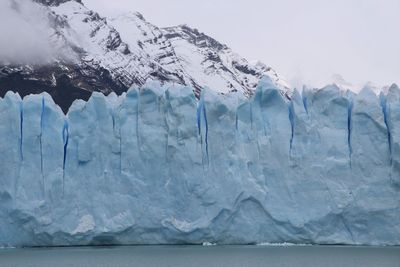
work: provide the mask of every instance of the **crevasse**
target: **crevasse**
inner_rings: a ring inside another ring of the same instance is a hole
[[[21,99],[18,94],[9,92],[0,102],[0,246],[34,246],[112,244],[201,244],[205,242],[221,244],[282,243],[400,245],[400,194],[398,189],[400,156],[400,89],[392,85],[388,94],[379,98],[367,88],[358,94],[346,94],[334,85],[317,90],[306,89],[301,95],[296,91],[289,102],[267,77],[261,81],[253,98],[245,99],[238,94],[219,95],[208,89],[203,90],[201,100],[197,101],[190,87],[148,83],[141,89],[132,89],[120,96],[95,93],[88,102],[75,101],[66,116],[47,94],[33,95]]]

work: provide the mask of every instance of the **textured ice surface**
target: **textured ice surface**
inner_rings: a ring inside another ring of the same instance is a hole
[[[244,99],[237,94],[222,96],[205,89],[198,102],[189,87],[148,84],[139,90],[133,88],[121,96],[94,93],[88,102],[75,101],[66,116],[47,94],[26,96],[22,101],[19,95],[9,92],[0,102],[0,246],[44,245],[213,243],[222,244],[272,243],[367,244],[400,245],[400,89],[392,85],[387,95],[376,96],[368,87],[357,95],[339,90],[335,85],[318,90],[304,90],[301,94],[296,91],[289,103],[267,78],[260,82],[253,99]]]

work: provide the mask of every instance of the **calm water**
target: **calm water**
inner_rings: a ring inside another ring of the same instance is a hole
[[[151,266],[169,266],[174,267],[185,266],[227,266],[231,267],[240,266],[278,266],[282,267],[301,266],[313,266],[322,267],[339,266],[343,267],[348,266],[355,267],[359,266],[368,267],[400,267],[400,247],[356,247],[324,246],[301,246],[279,247],[253,246],[212,246],[208,247],[194,246],[140,246],[136,247],[69,248],[31,249],[12,249],[0,250],[0,266],[14,267],[27,266],[48,267],[59,266],[63,267],[82,266],[88,267],[93,266],[113,266],[117,267],[134,266],[146,267]]]

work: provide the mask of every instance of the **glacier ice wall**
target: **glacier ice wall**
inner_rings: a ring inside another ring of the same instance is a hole
[[[318,90],[295,91],[289,102],[267,78],[260,82],[253,98],[248,100],[235,95],[221,96],[206,88],[198,102],[189,87],[148,84],[139,90],[135,88],[120,96],[94,93],[88,102],[75,101],[66,116],[46,93],[20,98],[18,94],[8,92],[0,102],[0,246],[34,246],[106,244],[174,244],[210,242],[224,244],[278,243],[282,242],[332,244],[400,245],[400,89],[393,85],[386,95],[376,96],[368,87],[358,94],[340,91],[335,85]]]

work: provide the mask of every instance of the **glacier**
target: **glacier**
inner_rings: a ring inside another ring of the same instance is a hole
[[[334,85],[319,89],[304,89],[301,93],[295,90],[290,100],[286,98],[269,78],[261,80],[252,98],[248,99],[239,94],[221,95],[204,88],[198,101],[191,87],[150,82],[139,88],[133,88],[119,96],[113,93],[107,96],[94,92],[88,101],[75,100],[66,116],[47,93],[22,97],[10,91],[0,101],[0,246],[43,246],[153,244],[246,244],[269,243],[320,244],[400,245],[400,89],[394,84],[386,94],[377,95],[366,87],[358,94],[343,91]]]

